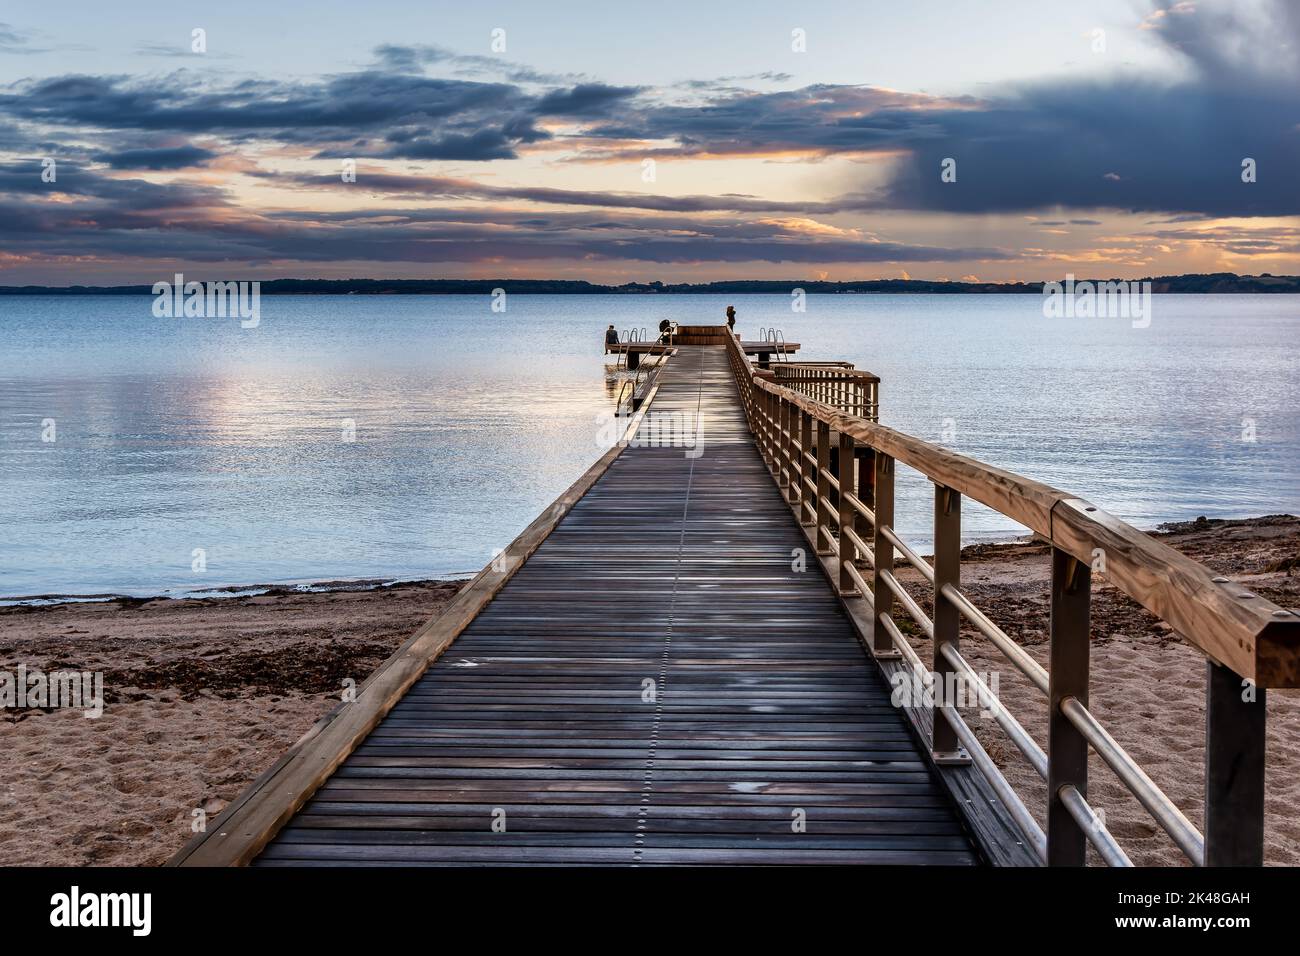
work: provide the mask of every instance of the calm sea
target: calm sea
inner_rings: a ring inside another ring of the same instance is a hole
[[[1142,527],[1203,514],[1223,517],[1300,510],[1300,298],[1282,296],[1156,296],[1150,328],[1135,329],[1127,319],[1046,319],[1037,296],[811,296],[801,314],[782,296],[515,296],[501,314],[486,296],[264,297],[260,327],[245,330],[234,319],[157,319],[148,297],[0,297],[0,595],[181,593],[233,585],[451,576],[478,570],[599,455],[597,418],[613,406],[619,382],[599,349],[605,326],[655,328],[663,317],[695,324],[720,321],[726,304],[735,304],[746,338],[771,325],[804,346],[804,357],[847,359],[882,376],[882,422],[1079,494]],[[900,479],[898,525],[925,547],[932,501],[927,484]],[[1023,530],[995,513],[971,506],[965,516],[969,540],[1012,537]]]

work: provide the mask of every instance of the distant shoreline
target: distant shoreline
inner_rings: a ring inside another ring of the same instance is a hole
[[[627,283],[619,285],[603,285],[580,280],[504,279],[285,279],[259,280],[262,295],[489,295],[500,288],[509,294],[630,295],[766,294],[789,296],[796,288],[810,294],[1042,294],[1045,282],[961,282],[905,279],[884,279],[853,281],[792,280],[725,280],[706,283]],[[1080,282],[1150,282],[1155,294],[1300,294],[1300,276],[1248,275],[1216,273],[1122,279],[1078,276]],[[45,295],[152,295],[152,284],[111,286],[0,286],[0,296]],[[213,276],[189,277],[202,282]],[[1064,277],[1045,281],[1062,281]]]

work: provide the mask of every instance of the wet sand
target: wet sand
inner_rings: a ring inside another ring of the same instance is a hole
[[[338,701],[347,678],[359,683],[418,627],[456,594],[459,582],[421,582],[376,589],[306,593],[283,591],[252,597],[137,600],[0,608],[0,668],[103,670],[106,705],[102,718],[86,719],[77,710],[0,710],[0,851],[8,864],[112,865],[164,863],[188,838],[195,808],[213,817]],[[1195,822],[1201,822],[1205,658],[1098,576],[1094,576],[1091,704],[1108,729]],[[1285,607],[1300,607],[1300,519],[1286,516],[1245,521],[1196,523],[1159,537],[1179,549]],[[970,546],[963,553],[963,585],[981,608],[1046,665],[1049,551],[1039,543]],[[1267,862],[1300,865],[1300,692],[1269,692]],[[1090,796],[1136,863],[1180,864],[1183,857],[1103,764],[1093,757]],[[1046,699],[974,631],[963,631],[963,651],[977,671],[998,671],[1001,697],[1041,745],[1045,743]],[[993,722],[970,713],[969,722],[1028,805],[1037,811],[1046,797],[1041,780]],[[927,643],[913,632],[914,647],[928,660]],[[899,574],[912,587],[920,575]],[[928,609],[924,587],[914,591]]]
[[[458,591],[460,582],[420,582],[379,589],[302,594],[288,591],[252,597],[139,600],[0,608],[0,669],[13,670],[19,662],[49,672],[61,668],[104,672],[104,716],[90,720],[77,710],[0,710],[0,853],[8,865],[146,865],[163,863],[189,838],[193,810],[202,808],[210,820],[339,701],[347,678],[359,683]]]

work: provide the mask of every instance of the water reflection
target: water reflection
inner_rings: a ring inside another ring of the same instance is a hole
[[[0,540],[0,594],[127,592],[311,579],[439,576],[478,569],[598,457],[598,421],[634,374],[602,354],[599,336],[612,317],[619,327],[721,314],[712,297],[512,297],[505,317],[474,297],[267,297],[260,326],[153,319],[146,298],[8,298],[0,315],[0,486],[7,528]],[[814,297],[796,324],[781,297],[731,297],[748,324],[782,325],[811,358],[845,358],[882,375],[882,421],[934,441],[951,418],[953,448],[1081,494],[1142,525],[1201,513],[1248,514],[1300,508],[1297,430],[1299,323],[1280,297],[1161,297],[1151,330],[1046,324],[1033,297]],[[928,484],[900,469],[898,523],[908,537],[924,542],[932,500]],[[1001,517],[971,505],[965,522],[970,536],[1003,536],[1014,529]],[[1258,422],[1258,441],[1241,441],[1242,418]],[[206,552],[207,572],[191,571],[195,548]],[[58,440],[41,442],[42,425],[53,419]]]

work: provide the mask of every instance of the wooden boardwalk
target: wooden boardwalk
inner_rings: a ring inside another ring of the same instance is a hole
[[[253,862],[257,865],[679,864],[979,863],[978,855],[875,667],[870,663],[812,554],[803,573],[792,570],[793,552],[808,546],[752,442],[723,346],[683,346],[662,373],[650,413],[702,417],[703,454],[690,456],[680,447],[628,447],[502,589]]]

